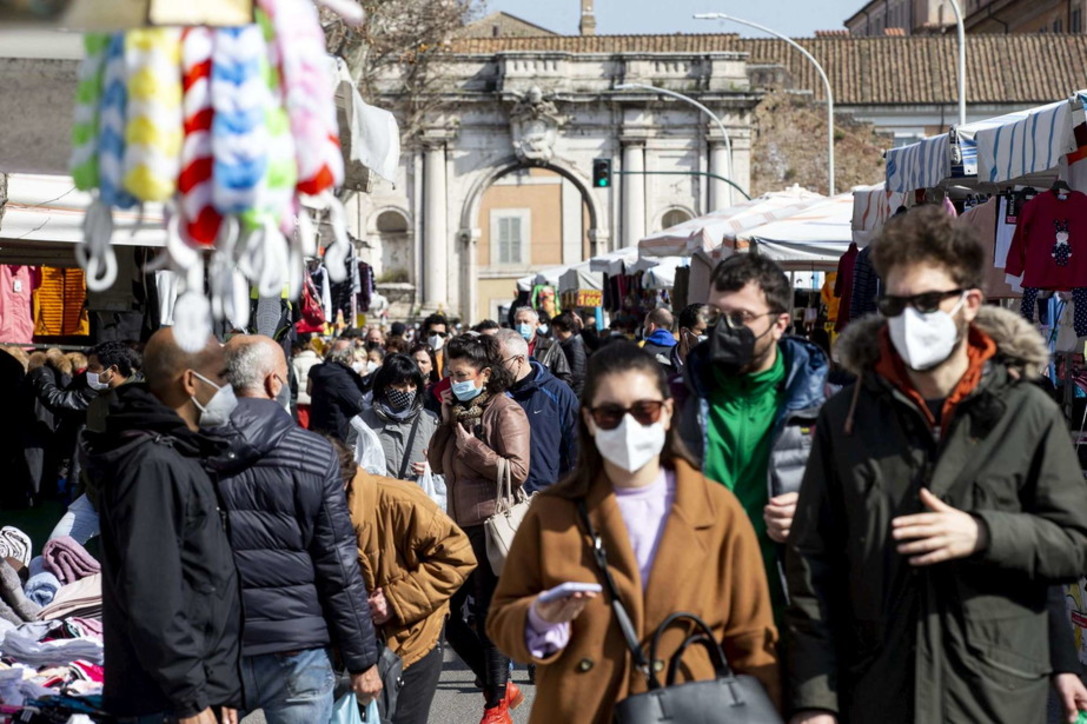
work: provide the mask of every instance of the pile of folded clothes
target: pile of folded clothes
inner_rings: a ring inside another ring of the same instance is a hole
[[[80,544],[68,537],[48,541],[39,557],[33,557],[31,540],[15,527],[0,528],[0,721],[68,722],[86,724],[102,718],[100,696],[103,679],[102,602],[100,564]]]

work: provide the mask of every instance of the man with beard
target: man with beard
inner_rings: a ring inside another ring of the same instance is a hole
[[[844,332],[837,345],[842,362],[859,380],[827,403],[820,417],[787,548],[786,568],[791,602],[786,614],[789,687],[794,724],[963,722],[1040,723],[1045,720],[1047,684],[1060,635],[1046,614],[1049,586],[1076,579],[1087,569],[1087,488],[1061,412],[1040,388],[1030,383],[1048,363],[1047,347],[1038,332],[1019,315],[983,304],[984,251],[972,232],[935,207],[923,207],[889,221],[872,251],[873,264],[886,283],[877,316],[864,318]]]
[[[751,518],[761,545],[777,618],[785,604],[784,583],[779,569],[780,547],[788,533],[816,419],[823,402],[828,363],[821,349],[805,340],[785,335],[792,306],[792,289],[784,273],[773,260],[753,254],[737,254],[720,263],[713,273],[708,298],[708,340],[692,350],[683,374],[691,394],[685,405],[679,432],[692,452],[702,460],[705,476],[732,489]]]

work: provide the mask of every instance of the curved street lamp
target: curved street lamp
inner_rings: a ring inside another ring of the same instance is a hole
[[[733,176],[733,162],[731,138],[726,127],[720,118],[712,110],[693,98],[677,92],[647,84],[637,83],[624,83],[615,86],[615,90],[641,89],[650,91],[686,102],[700,110],[711,118],[717,125],[723,137],[727,156],[727,167],[725,174],[731,181]],[[733,203],[732,186],[727,186],[727,204],[731,207]],[[743,190],[739,189],[743,195],[747,195]]]
[[[750,27],[781,39],[796,49],[815,66],[824,84],[827,98],[828,114],[828,181],[829,195],[834,197],[836,190],[835,179],[834,126],[834,102],[833,91],[827,75],[821,65],[809,51],[790,38],[769,28],[762,25],[723,13],[702,13],[693,15],[694,19],[709,20],[717,19],[729,21]]]

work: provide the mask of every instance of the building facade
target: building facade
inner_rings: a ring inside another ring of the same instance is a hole
[[[1087,32],[1085,17],[1087,10],[1087,0],[965,0],[966,12],[965,25],[968,33],[1063,33],[1082,34]]]
[[[955,23],[955,16],[949,0],[871,0],[844,23],[850,34],[856,36],[910,35],[938,32]]]

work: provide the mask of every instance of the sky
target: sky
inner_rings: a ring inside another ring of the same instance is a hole
[[[594,0],[598,34],[642,34],[738,32],[744,36],[760,34],[746,27],[719,21],[693,20],[693,13],[723,12],[764,25],[792,37],[811,37],[815,30],[842,29],[844,20],[859,10],[866,0],[758,0],[754,3],[737,0]],[[562,34],[576,34],[580,15],[580,0],[486,0],[486,12],[504,11]]]

